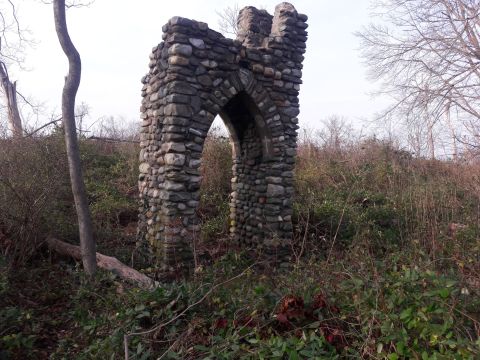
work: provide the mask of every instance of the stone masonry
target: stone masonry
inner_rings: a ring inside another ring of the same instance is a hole
[[[236,40],[229,39],[208,28],[208,24],[174,16],[163,28],[163,42],[154,48],[150,57],[149,72],[143,79],[141,115],[142,119],[139,186],[141,205],[139,219],[139,238],[148,243],[158,261],[167,270],[191,265],[193,246],[201,228],[196,213],[199,202],[201,178],[199,170],[204,142],[208,131],[216,115],[220,115],[229,130],[232,146],[233,168],[232,189],[230,204],[230,230],[232,241],[254,247],[271,254],[287,249],[292,236],[292,215],[293,175],[296,151],[299,107],[298,99],[307,34],[307,15],[299,14],[290,3],[280,3],[272,16],[264,10],[248,7],[241,10],[238,17],[239,33]]]

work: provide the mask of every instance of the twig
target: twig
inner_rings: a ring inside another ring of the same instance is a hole
[[[304,233],[301,241],[299,253],[295,249],[295,243],[294,245],[292,240],[292,251],[296,259],[297,266],[299,264],[300,260],[303,255],[304,250],[308,233],[310,216],[310,208],[308,208],[307,211],[307,216]]]
[[[159,357],[158,358],[157,360],[160,360],[164,358],[176,345],[179,339],[177,339],[177,341],[176,339],[165,352]]]
[[[31,132],[24,136],[26,137],[30,137],[32,136],[39,131],[48,126],[58,122],[63,120],[61,119],[63,118],[59,118],[54,120],[53,120],[47,123],[36,129],[32,132]]]
[[[354,192],[350,192],[345,201],[344,207],[343,207],[341,216],[338,223],[334,237],[331,245],[327,259],[327,264],[329,264],[330,259],[339,231],[341,225],[343,221],[344,213],[353,193]],[[353,183],[351,186],[352,190],[356,184],[358,180],[358,177]],[[345,178],[345,183],[347,183],[346,179]]]
[[[345,211],[347,205],[346,203],[344,207],[343,207],[341,216],[339,220],[335,234],[331,245],[327,259],[327,264],[329,263],[332,252],[338,235],[339,229],[342,223]],[[347,200],[348,202],[348,199]]]
[[[19,95],[25,103],[31,107],[33,111],[34,111],[40,107],[37,105],[32,104],[24,95],[17,90],[16,91],[17,95]]]
[[[129,360],[128,342],[128,335],[126,334],[124,334],[124,348],[125,360]]]
[[[104,137],[91,136],[87,139],[92,140],[96,140],[108,142],[118,142],[133,143],[137,143],[141,142],[137,140],[119,139]]]
[[[307,219],[306,224],[304,235],[302,241],[300,253],[298,257],[297,261],[298,263],[303,255],[303,253],[305,248],[306,240],[308,233],[309,224],[310,218],[310,209],[308,209]]]
[[[218,288],[239,278],[245,275],[248,271],[258,263],[254,263],[248,267],[243,271],[239,274],[231,278],[212,286],[199,300],[193,303],[188,306],[180,313],[169,320],[154,327],[148,330],[141,332],[134,332],[125,334],[124,338],[125,360],[128,360],[128,341],[131,336],[145,335],[159,330],[170,324],[186,314],[189,310],[203,302],[210,294]]]

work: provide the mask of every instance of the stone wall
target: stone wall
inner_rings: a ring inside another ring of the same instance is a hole
[[[238,20],[240,29],[237,40],[229,39],[208,28],[207,24],[179,17],[172,18],[163,28],[163,40],[151,53],[148,73],[143,79],[141,115],[142,120],[139,185],[141,204],[139,219],[139,238],[148,243],[160,263],[167,269],[190,265],[194,240],[198,237],[200,227],[196,212],[198,206],[201,178],[199,170],[204,142],[208,131],[216,115],[220,115],[229,130],[232,144],[233,172],[230,211],[232,241],[253,246],[273,254],[288,247],[292,234],[292,217],[293,174],[295,158],[299,108],[298,95],[301,83],[303,55],[307,38],[307,16],[298,13],[290,3],[281,3],[276,8],[273,17],[264,10],[248,7],[241,9]]]

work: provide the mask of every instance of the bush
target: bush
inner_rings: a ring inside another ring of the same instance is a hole
[[[45,138],[37,139],[0,140],[0,247],[2,253],[12,265],[21,265],[30,259],[44,240],[46,235],[54,232],[72,235],[72,210],[73,206],[63,142],[57,135]]]
[[[251,267],[252,255],[228,248],[200,263],[191,279],[164,284],[154,291],[144,291],[122,283],[113,275],[100,272],[94,280],[86,281],[79,267],[70,262],[42,261],[41,257],[25,269],[7,274],[0,262],[0,347],[9,357],[34,358],[48,354],[53,359],[71,358],[88,359],[123,357],[123,334],[134,332],[143,332],[164,324],[147,334],[129,336],[130,358],[142,359],[161,357],[173,359],[289,358],[474,359],[480,357],[478,261],[479,248],[477,215],[480,168],[472,163],[462,165],[413,158],[389,144],[369,140],[330,147],[324,143],[300,144],[295,179],[294,238],[295,263],[275,266],[263,261]],[[0,242],[4,245],[28,236],[38,240],[51,233],[71,242],[76,242],[75,217],[64,157],[46,162],[43,156],[63,153],[62,140],[53,136],[34,140],[19,148],[7,141],[2,149],[0,174],[10,182],[1,182]],[[81,151],[99,249],[127,261],[133,246],[136,212],[137,151],[135,145],[82,140]],[[202,222],[202,238],[205,243],[218,241],[227,233],[231,169],[231,150],[225,138],[210,137],[205,145],[202,171],[203,179],[199,212]],[[47,185],[48,201],[37,203],[43,210],[34,212],[38,217],[26,219],[32,234],[16,229],[32,206],[31,198]],[[15,203],[17,188],[27,201]],[[456,224],[456,232],[446,231],[452,223]],[[54,302],[56,311],[45,312]]]
[[[329,247],[333,241],[342,248],[361,245],[381,253],[393,246],[419,246],[433,256],[441,256],[451,242],[444,236],[450,223],[477,224],[476,214],[479,203],[477,179],[480,175],[480,168],[474,164],[455,164],[446,162],[417,159],[387,143],[383,143],[376,140],[367,140],[349,144],[336,151],[314,142],[300,143],[298,151],[295,182],[296,195],[294,220],[300,233],[305,232],[305,224],[309,214],[309,232],[312,246]]]
[[[355,277],[341,284],[342,291],[351,291],[355,293],[352,304],[349,308],[360,317],[361,333],[372,335],[367,347],[371,357],[377,354],[383,358],[393,359],[418,357],[424,359],[449,358],[473,359],[480,350],[480,343],[471,343],[475,337],[475,322],[464,316],[480,304],[477,298],[470,302],[468,296],[463,295],[457,280],[444,275],[439,275],[430,270],[422,271],[415,267],[402,266],[402,268],[391,270],[377,280],[366,281],[361,278]],[[365,338],[356,343],[365,343]]]
[[[0,250],[11,265],[20,266],[32,258],[47,236],[51,235],[72,243],[78,242],[78,229],[73,197],[71,191],[65,147],[61,133],[45,137],[5,140],[0,145]],[[131,144],[108,144],[108,146],[96,141],[82,140],[81,145],[81,155],[84,174],[94,226],[94,234],[100,249],[108,248],[108,242],[120,236],[118,229],[137,220],[136,182],[138,170],[136,147]],[[123,251],[130,252],[132,248],[127,246]],[[127,260],[131,254],[125,254]]]

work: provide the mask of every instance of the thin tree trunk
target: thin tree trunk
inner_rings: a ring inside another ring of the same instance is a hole
[[[80,56],[69,36],[66,22],[65,5],[65,0],[53,0],[55,26],[57,35],[62,48],[68,59],[69,63],[69,72],[65,80],[62,96],[62,116],[65,134],[66,147],[71,181],[71,185],[75,203],[79,227],[80,245],[83,265],[86,273],[90,275],[94,274],[96,270],[96,245],[93,237],[92,222],[84,183],[82,173],[78,141],[77,137],[75,119],[75,98],[80,83],[81,75],[81,61]]]
[[[435,160],[435,145],[433,135],[433,126],[429,126],[428,131],[429,144],[430,152],[430,158],[433,160]]]
[[[433,161],[435,158],[435,145],[433,133],[433,129],[434,123],[431,119],[430,116],[432,115],[427,114],[427,128],[428,146],[430,154],[430,157]]]
[[[5,94],[6,101],[6,105],[8,110],[8,120],[10,129],[14,138],[18,138],[22,137],[23,133],[22,121],[20,115],[19,109],[18,108],[16,88],[16,82],[11,82],[6,68],[3,62],[0,65],[0,80],[2,88]]]
[[[451,133],[453,145],[453,158],[456,163],[458,160],[458,149],[455,130],[451,121],[451,104],[449,101],[446,106],[446,120]]]

